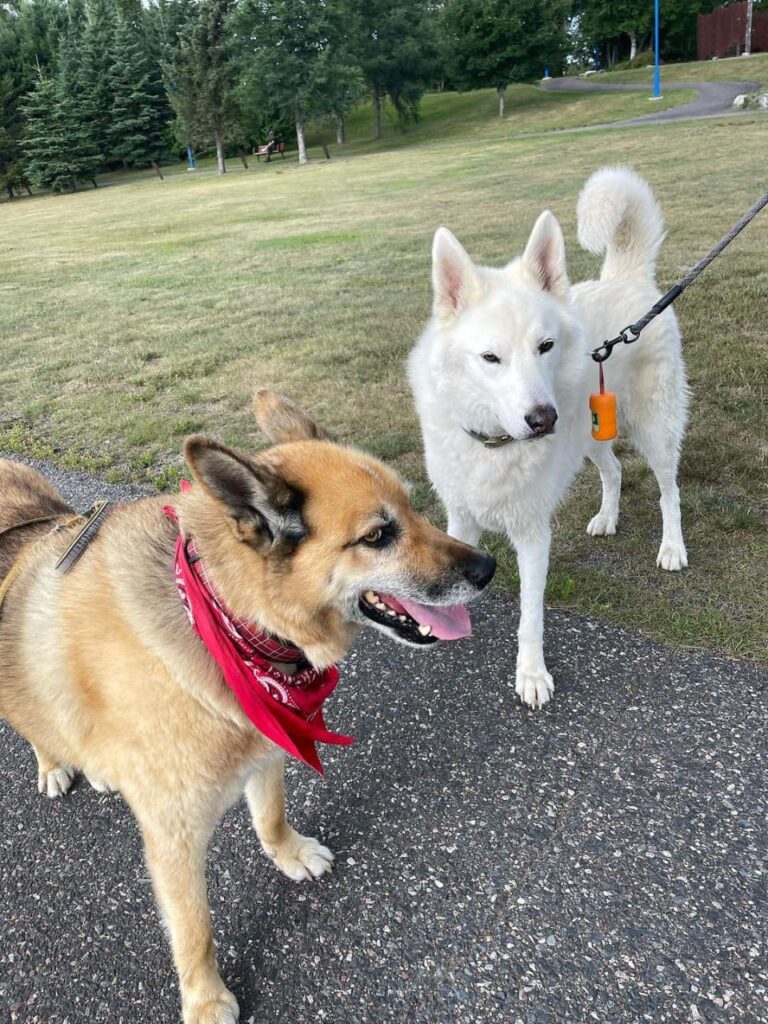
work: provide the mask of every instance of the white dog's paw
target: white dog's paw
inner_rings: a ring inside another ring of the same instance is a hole
[[[682,541],[678,542],[662,542],[657,558],[656,563],[657,567],[670,571],[678,571],[688,566],[688,561],[686,549]]]
[[[286,876],[295,881],[315,880],[331,870],[334,858],[331,851],[314,838],[303,836],[293,830],[289,839],[279,846],[262,844],[266,853]]]
[[[516,675],[516,691],[522,702],[533,708],[539,708],[549,701],[554,691],[554,685],[552,677],[546,669],[526,670],[518,668]]]
[[[587,533],[591,536],[615,535],[617,526],[617,516],[611,516],[601,511],[591,519],[587,526]]]
[[[227,989],[223,989],[219,995],[203,1004],[186,1008],[183,1015],[184,1024],[237,1024],[240,1017],[239,1006],[234,996]]]
[[[75,776],[75,769],[69,765],[60,765],[48,770],[40,770],[38,774],[38,792],[52,799],[65,795],[71,787]]]

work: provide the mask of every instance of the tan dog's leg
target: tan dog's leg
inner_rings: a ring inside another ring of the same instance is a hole
[[[172,948],[180,983],[184,1024],[235,1024],[239,1017],[239,1008],[234,996],[225,987],[216,965],[205,876],[206,850],[210,832],[206,827],[195,831],[192,821],[178,821],[180,827],[176,829],[143,823],[146,856],[161,911],[170,932]]]
[[[301,881],[319,877],[330,870],[334,859],[332,852],[313,838],[302,836],[288,824],[285,814],[284,757],[276,755],[263,761],[248,781],[245,791],[255,829],[264,850],[282,872],[294,881]]]
[[[38,763],[38,792],[47,795],[50,799],[65,795],[70,788],[74,779],[75,771],[72,766],[58,764],[42,750],[32,746]]]

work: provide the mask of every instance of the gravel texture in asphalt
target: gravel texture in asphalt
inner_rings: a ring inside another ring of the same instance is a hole
[[[242,803],[226,816],[210,844],[209,885],[221,972],[240,1002],[243,1024],[582,1024],[768,1022],[766,867],[768,792],[766,785],[766,669],[660,646],[636,634],[555,610],[547,615],[547,654],[558,687],[553,702],[540,712],[524,709],[514,695],[516,605],[494,593],[474,607],[475,637],[416,655],[368,631],[344,661],[341,684],[328,709],[329,724],[358,737],[353,748],[324,750],[325,782],[297,764],[289,769],[289,803],[298,829],[321,837],[337,853],[335,872],[318,883],[297,885],[280,876],[261,853]],[[37,1024],[176,1024],[181,1013],[169,951],[156,914],[136,826],[118,794],[97,794],[81,779],[63,800],[38,796],[32,750],[6,726],[0,724],[0,1022]],[[48,474],[78,509],[100,496],[126,498],[136,493],[53,468]]]

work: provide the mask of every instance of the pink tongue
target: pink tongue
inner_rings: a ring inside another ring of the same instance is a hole
[[[452,640],[464,638],[470,636],[472,632],[471,623],[468,611],[463,605],[443,606],[434,606],[424,605],[404,598],[396,599],[388,595],[382,595],[385,602],[399,612],[406,612],[421,625],[430,626],[435,637],[444,640]]]

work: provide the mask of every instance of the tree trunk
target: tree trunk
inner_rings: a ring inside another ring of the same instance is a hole
[[[506,86],[500,87],[497,90],[499,105],[499,117],[502,118],[505,116],[505,106],[506,90]]]
[[[345,118],[343,113],[339,113],[337,116],[337,130],[336,132],[337,144],[342,145],[346,143],[345,124]]]
[[[374,89],[373,95],[374,113],[374,139],[380,139],[382,134],[381,102],[381,98],[379,94],[378,89]]]
[[[637,54],[637,35],[633,32],[629,32],[630,44],[630,60],[634,60]]]
[[[155,173],[160,179],[161,181],[164,180],[163,176],[160,169],[159,164],[154,159],[151,163],[152,168]]]
[[[6,185],[5,185],[9,201],[15,199],[13,188],[11,182],[6,182]]]
[[[295,124],[299,157],[299,166],[304,165],[308,162],[308,158],[304,133],[304,126],[301,117],[301,111],[297,104],[295,111]]]
[[[226,173],[226,169],[224,153],[224,143],[222,134],[219,128],[214,128],[214,137],[216,148],[218,173],[222,174]]]

